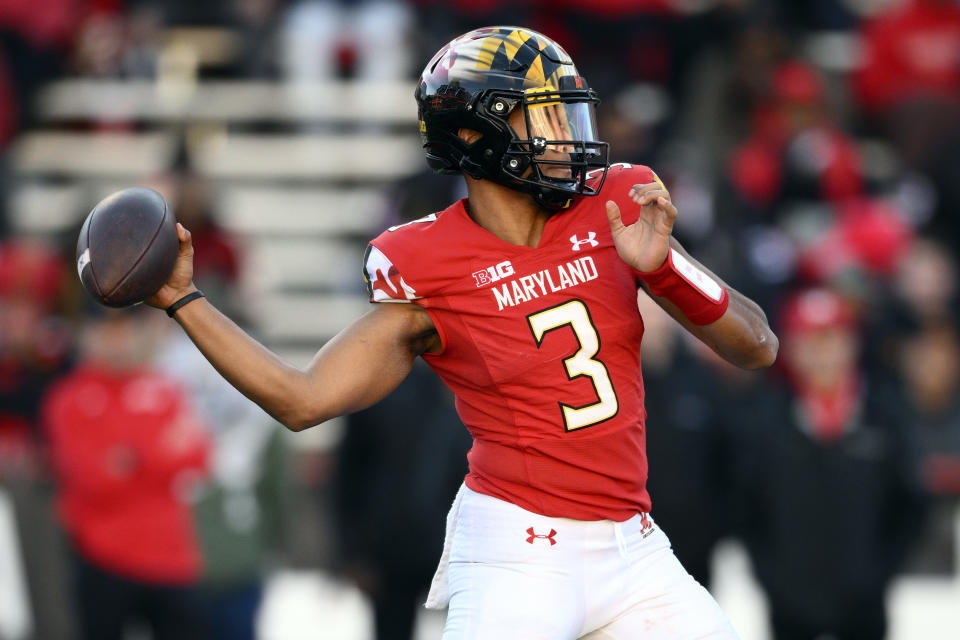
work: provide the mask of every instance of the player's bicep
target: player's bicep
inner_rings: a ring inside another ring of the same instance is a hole
[[[332,417],[361,410],[380,400],[396,388],[409,372],[416,357],[433,348],[437,336],[428,314],[416,304],[380,304],[342,331],[319,350],[307,369],[305,394],[307,398],[308,415],[304,417],[304,427],[321,422]]]

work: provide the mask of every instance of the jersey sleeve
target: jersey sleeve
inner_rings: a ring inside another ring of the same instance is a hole
[[[408,303],[421,297],[404,279],[400,271],[383,250],[371,243],[367,247],[364,257],[363,275],[370,301],[376,303],[385,302]]]
[[[462,249],[449,225],[453,221],[446,213],[457,204],[442,212],[434,213],[406,223],[392,226],[371,241],[365,253],[363,273],[371,302],[394,302],[407,303],[416,301],[420,304],[429,306],[432,299],[443,295],[443,291],[460,276],[458,267],[462,262]]]
[[[617,163],[610,166],[603,190],[603,195],[607,198],[615,201],[620,207],[623,224],[629,225],[635,222],[639,218],[640,208],[633,204],[628,195],[630,188],[638,184],[647,184],[653,182],[659,183],[662,188],[666,189],[662,181],[650,167],[625,163]]]

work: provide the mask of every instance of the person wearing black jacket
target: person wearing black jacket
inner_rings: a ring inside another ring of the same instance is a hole
[[[784,361],[790,383],[752,409],[752,417],[741,425],[742,446],[738,447],[743,534],[758,579],[768,596],[775,640],[810,640],[824,636],[839,640],[883,639],[886,631],[885,591],[916,533],[921,530],[922,500],[909,428],[884,392],[858,367],[858,336],[854,314],[841,298],[826,289],[801,292],[787,304],[783,322]]]

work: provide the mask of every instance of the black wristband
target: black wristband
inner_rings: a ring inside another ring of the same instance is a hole
[[[181,298],[165,309],[168,317],[173,318],[176,311],[187,304],[199,298],[206,297],[201,291],[197,290],[186,295]]]

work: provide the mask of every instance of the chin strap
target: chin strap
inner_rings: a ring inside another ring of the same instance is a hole
[[[565,195],[550,193],[546,194],[540,193],[532,195],[534,202],[541,207],[553,212],[557,212],[568,208],[573,202],[573,197]]]

